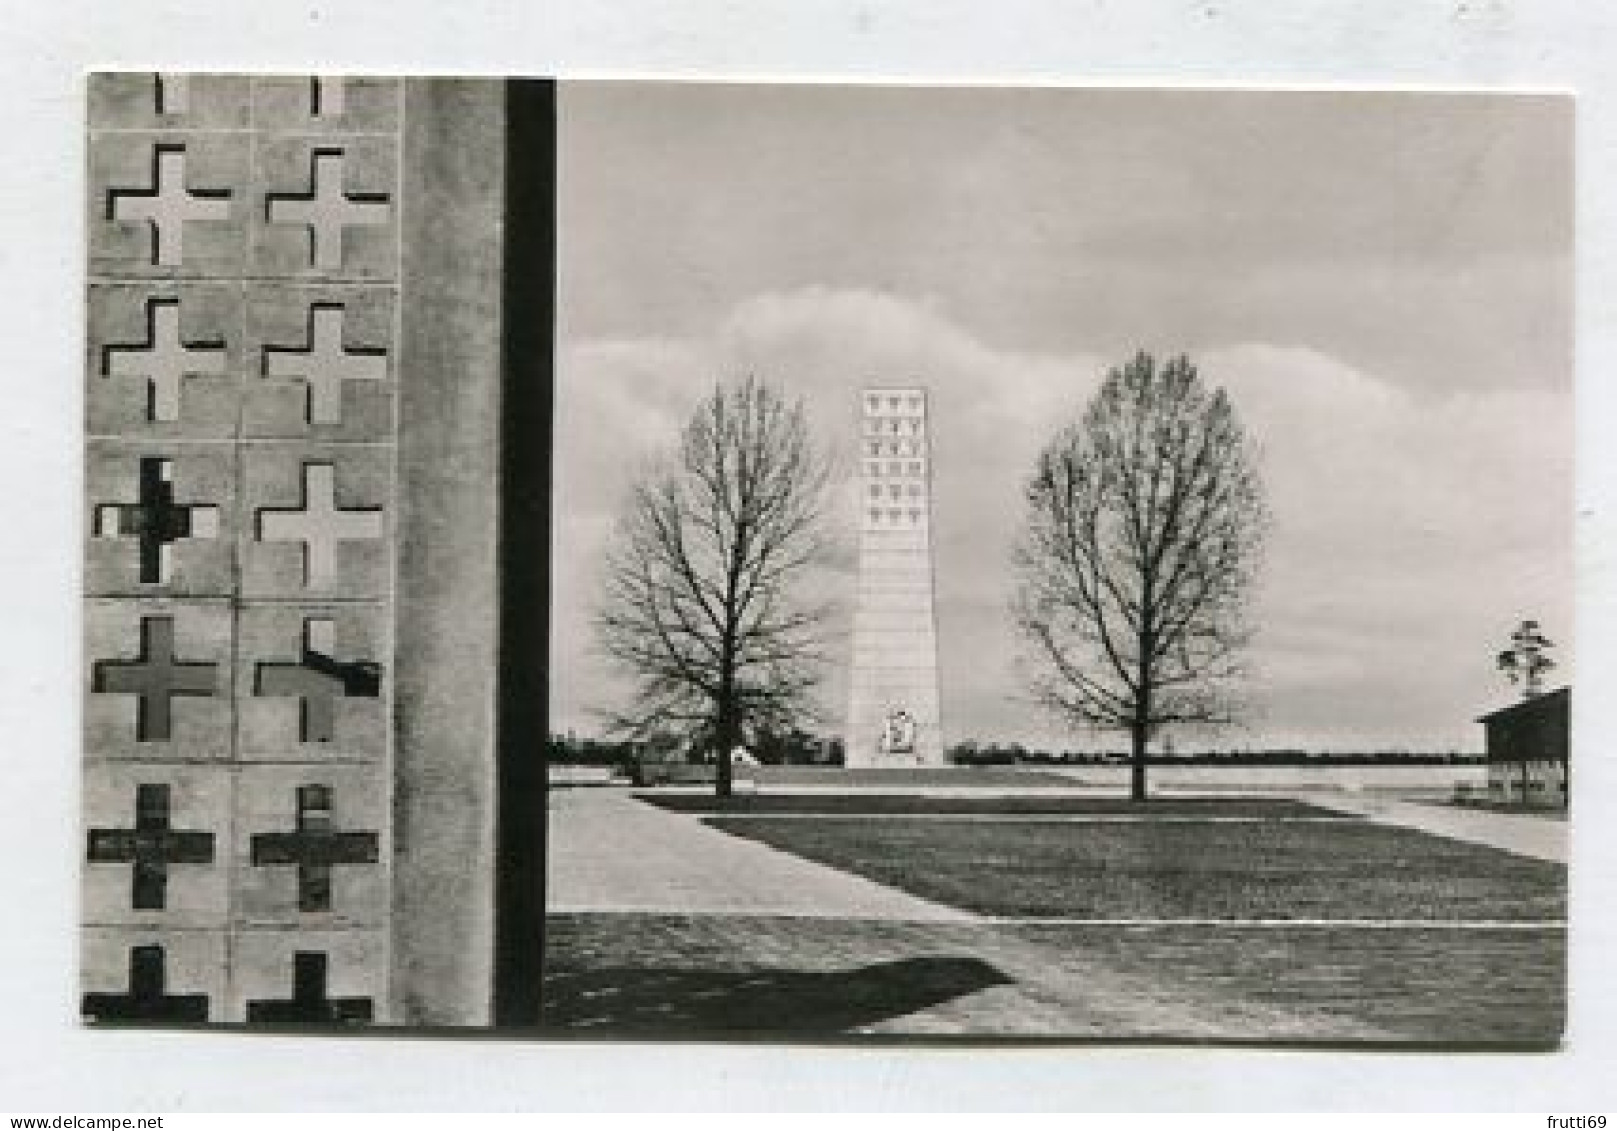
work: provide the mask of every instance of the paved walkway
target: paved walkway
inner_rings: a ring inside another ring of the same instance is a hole
[[[972,921],[970,913],[926,900],[706,826],[698,818],[638,802],[620,788],[554,790],[550,798],[547,909],[552,912],[652,912],[686,914],[738,914],[898,920]]]
[[[1402,800],[1389,796],[1349,791],[1309,791],[1292,794],[1297,800],[1356,815],[1377,823],[1407,828],[1455,840],[1487,846],[1520,855],[1557,863],[1566,863],[1569,855],[1568,823],[1557,818]]]

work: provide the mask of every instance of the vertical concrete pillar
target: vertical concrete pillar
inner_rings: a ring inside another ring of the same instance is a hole
[[[492,1021],[497,801],[498,569],[501,378],[501,308],[505,167],[505,85],[492,80],[412,80],[405,83],[402,175],[407,204],[402,220],[398,554],[396,648],[392,989],[401,1024],[476,1025]]]

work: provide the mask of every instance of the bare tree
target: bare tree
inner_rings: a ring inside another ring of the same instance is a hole
[[[732,791],[732,752],[750,730],[787,730],[806,708],[808,691],[817,683],[823,659],[819,636],[825,610],[801,602],[794,590],[822,549],[817,528],[828,476],[828,462],[813,446],[801,403],[789,403],[768,385],[750,377],[736,384],[716,386],[687,423],[677,451],[636,485],[605,565],[605,593],[596,620],[603,651],[636,679],[634,707],[614,716],[615,729],[638,736],[673,729],[716,754],[718,796]]]
[[[1183,355],[1160,367],[1143,351],[1121,368],[1112,369],[1080,420],[1059,433],[1040,455],[1028,489],[1028,521],[1016,553],[1019,576],[1017,617],[1032,647],[1035,692],[1044,703],[1080,725],[1123,728],[1131,732],[1131,797],[1146,797],[1146,759],[1151,733],[1163,724],[1231,721],[1236,709],[1234,682],[1241,674],[1240,655],[1249,638],[1246,611],[1268,521],[1256,451],[1223,390],[1209,390]]]

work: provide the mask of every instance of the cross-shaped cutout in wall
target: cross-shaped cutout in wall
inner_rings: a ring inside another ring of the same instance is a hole
[[[327,618],[307,618],[305,622],[301,657],[298,663],[265,662],[257,664],[254,695],[270,697],[297,697],[300,703],[299,737],[302,742],[332,742],[335,735],[336,700],[347,697],[376,698],[380,693],[381,668],[379,664],[368,660],[340,661],[336,659],[335,622]]]
[[[338,832],[333,824],[333,788],[322,784],[299,786],[296,792],[296,827],[294,832],[258,834],[251,838],[251,861],[254,866],[293,865],[297,870],[298,905],[300,912],[326,912],[332,909],[332,867],[338,865],[374,864],[378,861],[379,843],[376,832]]]
[[[146,382],[146,418],[151,421],[172,422],[180,418],[184,379],[193,376],[223,376],[227,370],[226,346],[222,340],[183,340],[180,313],[180,300],[173,298],[148,299],[146,306],[147,324],[144,343],[109,345],[103,349],[103,375],[107,378],[136,378]]]
[[[102,660],[94,665],[92,689],[95,693],[134,695],[138,697],[136,724],[136,741],[170,741],[172,732],[172,699],[177,696],[211,697],[216,694],[218,664],[209,662],[183,662],[176,659],[174,649],[174,621],[170,616],[150,616],[141,618],[139,657],[135,660]]]
[[[209,1001],[207,994],[169,995],[166,991],[165,953],[161,945],[144,945],[130,948],[128,992],[122,994],[101,992],[87,993],[82,997],[81,1014],[88,1019],[102,1021],[206,1021]]]
[[[132,907],[137,910],[165,910],[169,866],[175,864],[207,864],[214,860],[214,835],[210,832],[175,830],[170,826],[170,787],[166,784],[138,784],[136,792],[136,815],[133,829],[91,828],[88,832],[87,859],[93,863],[133,863]]]
[[[157,114],[161,116],[183,115],[189,113],[189,79],[187,75],[181,74],[157,73],[153,77],[155,108]]]
[[[346,109],[346,80],[339,77],[317,76],[310,79],[309,88],[310,116],[329,118],[342,116]]]
[[[333,464],[303,464],[300,505],[295,508],[261,508],[257,513],[257,539],[262,542],[297,542],[303,544],[304,586],[308,588],[330,587],[337,581],[339,548],[342,542],[378,540],[383,536],[383,520],[381,507],[339,508],[336,499],[336,473]]]
[[[290,999],[252,1000],[247,1003],[247,1021],[255,1023],[307,1023],[340,1024],[366,1023],[372,1020],[373,1006],[371,998],[327,998],[328,956],[323,952],[298,951],[294,953],[292,995]]]
[[[108,193],[108,219],[122,223],[146,223],[151,233],[151,264],[158,266],[178,266],[183,262],[185,224],[229,220],[231,192],[227,189],[191,189],[187,187],[186,167],[187,155],[184,145],[160,144],[153,147],[152,185],[148,188],[111,188]]]
[[[318,269],[333,270],[342,266],[344,258],[344,234],[347,227],[385,225],[392,215],[388,195],[379,193],[350,193],[344,188],[346,156],[342,149],[315,149],[311,159],[310,188],[304,193],[269,193],[266,198],[266,220],[272,224],[298,224],[307,227],[310,239],[310,264]]]
[[[307,386],[305,417],[309,424],[337,424],[341,422],[343,391],[347,381],[382,381],[387,375],[386,350],[346,346],[344,342],[345,308],[341,303],[314,303],[309,307],[307,341],[301,346],[266,346],[264,350],[264,375],[269,378],[302,380]]]
[[[139,461],[139,491],[136,503],[101,504],[95,509],[95,537],[100,538],[135,538],[139,547],[139,581],[144,584],[166,584],[171,578],[171,552],[174,543],[181,540],[218,538],[221,509],[210,505],[176,503],[172,461],[161,457],[142,457]]]

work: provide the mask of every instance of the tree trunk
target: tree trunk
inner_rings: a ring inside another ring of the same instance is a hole
[[[1152,660],[1156,637],[1150,626],[1146,625],[1141,630],[1139,640],[1139,661],[1131,732],[1132,746],[1130,798],[1132,802],[1143,802],[1147,799],[1146,761],[1152,714]],[[1151,609],[1153,585],[1149,571],[1144,579],[1142,604],[1145,609]]]
[[[1132,801],[1140,802],[1147,799],[1147,771],[1146,767],[1148,724],[1137,720],[1130,728],[1132,744],[1130,797]]]
[[[739,739],[739,729],[734,710],[727,705],[720,708],[718,725],[715,730],[716,749],[715,754],[715,791],[718,798],[724,799],[733,796],[733,765],[732,752]]]
[[[716,762],[716,797],[721,798],[730,798],[733,793],[733,777],[732,746],[725,743],[718,752]]]

